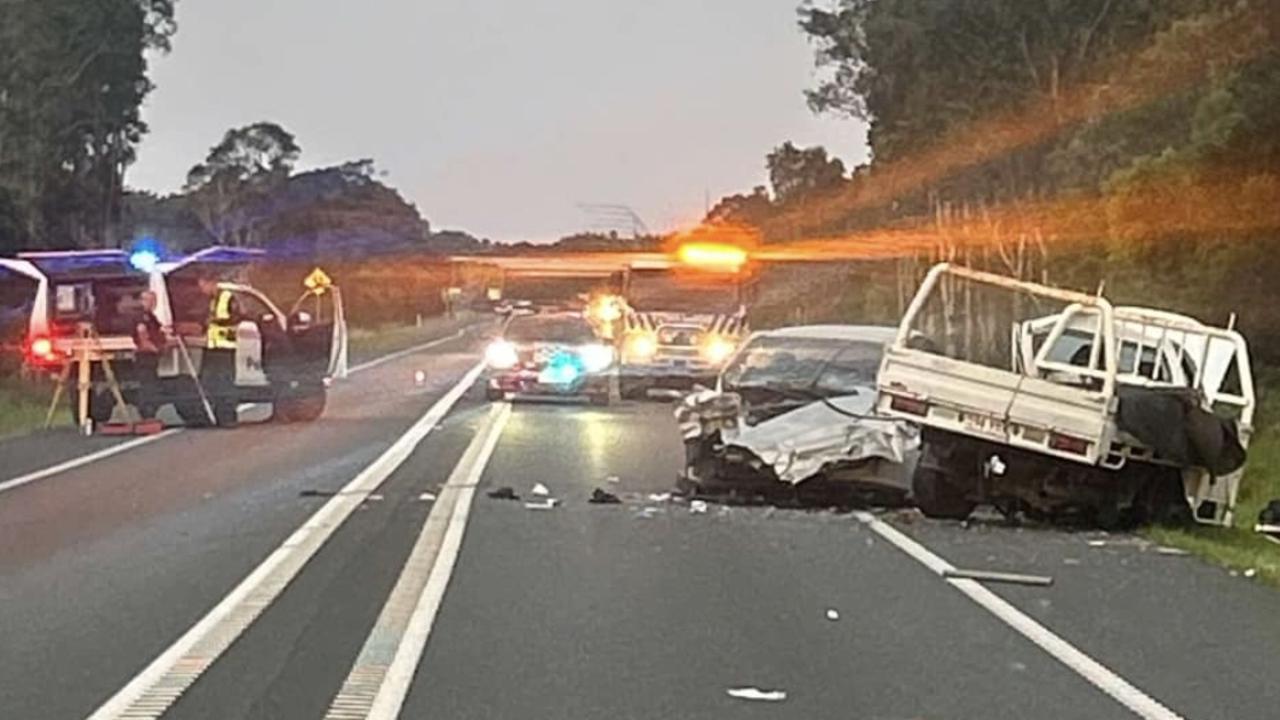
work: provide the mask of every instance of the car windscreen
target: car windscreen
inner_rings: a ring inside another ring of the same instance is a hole
[[[883,352],[883,343],[869,341],[827,338],[761,337],[752,341],[731,363],[724,371],[724,385],[726,390],[738,387],[763,387],[811,392],[824,395],[850,394],[873,386]]]
[[[579,344],[592,342],[595,338],[594,332],[584,319],[575,317],[560,317],[528,316],[514,318],[507,327],[503,335],[506,340],[516,343],[554,343]]]

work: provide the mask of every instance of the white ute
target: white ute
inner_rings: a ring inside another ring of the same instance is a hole
[[[919,424],[923,432],[923,456],[914,479],[914,501],[927,516],[963,518],[980,502],[990,502],[1003,512],[1048,516],[1082,516],[1104,526],[1185,517],[1211,525],[1230,525],[1256,406],[1246,341],[1235,329],[1212,327],[1188,317],[1146,308],[1114,307],[1107,299],[942,263],[931,269],[910,305],[879,372],[877,410]],[[955,342],[955,327],[966,320],[961,312],[927,312],[938,299],[954,308],[966,282],[986,292],[1022,296],[1008,307],[1030,309],[1056,304],[1060,312],[1013,321],[1007,367],[974,361],[974,343]],[[919,335],[942,340],[920,343]]]

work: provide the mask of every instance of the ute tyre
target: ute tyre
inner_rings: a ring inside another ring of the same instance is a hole
[[[322,390],[281,398],[274,403],[273,412],[273,417],[283,422],[312,422],[318,419],[324,412],[327,402],[327,393]]]
[[[198,400],[195,401],[182,401],[174,403],[174,409],[183,422],[187,427],[200,428],[211,426],[203,403]]]
[[[919,467],[913,478],[913,495],[915,504],[926,517],[937,519],[962,520],[967,519],[977,504],[966,498],[962,489],[953,484],[945,473],[935,469]]]

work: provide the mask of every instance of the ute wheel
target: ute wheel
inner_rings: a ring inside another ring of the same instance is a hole
[[[111,418],[116,403],[114,396],[109,390],[94,390],[90,389],[88,400],[88,416],[96,425],[108,422]],[[71,415],[73,423],[76,427],[80,426],[82,419],[80,415],[78,391],[73,390],[69,395]]]
[[[972,512],[977,504],[966,498],[964,492],[950,481],[946,474],[936,469],[920,467],[915,473],[913,479],[913,496],[915,504],[925,516],[937,519],[965,520]]]
[[[202,401],[197,400],[195,401],[183,401],[174,403],[175,410],[185,425],[189,427],[208,427],[210,424],[209,419]]]
[[[279,398],[273,403],[273,418],[285,422],[312,422],[316,420],[323,414],[327,401],[327,394],[322,388],[301,394],[290,395]]]

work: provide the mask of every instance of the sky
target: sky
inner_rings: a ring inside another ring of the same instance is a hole
[[[179,0],[173,52],[152,59],[151,77],[157,86],[143,109],[150,130],[126,179],[132,187],[166,193],[179,190],[188,171],[228,129],[267,119],[295,133],[303,151],[300,170],[371,157],[393,185],[439,229],[451,228],[502,241],[546,241],[594,226],[601,219],[580,209],[582,203],[630,205],[654,232],[686,226],[701,218],[707,201],[767,182],[763,157],[782,141],[824,146],[851,167],[866,160],[865,125],[853,119],[815,116],[804,103],[803,91],[814,84],[813,49],[797,26],[794,0],[287,0]]]

